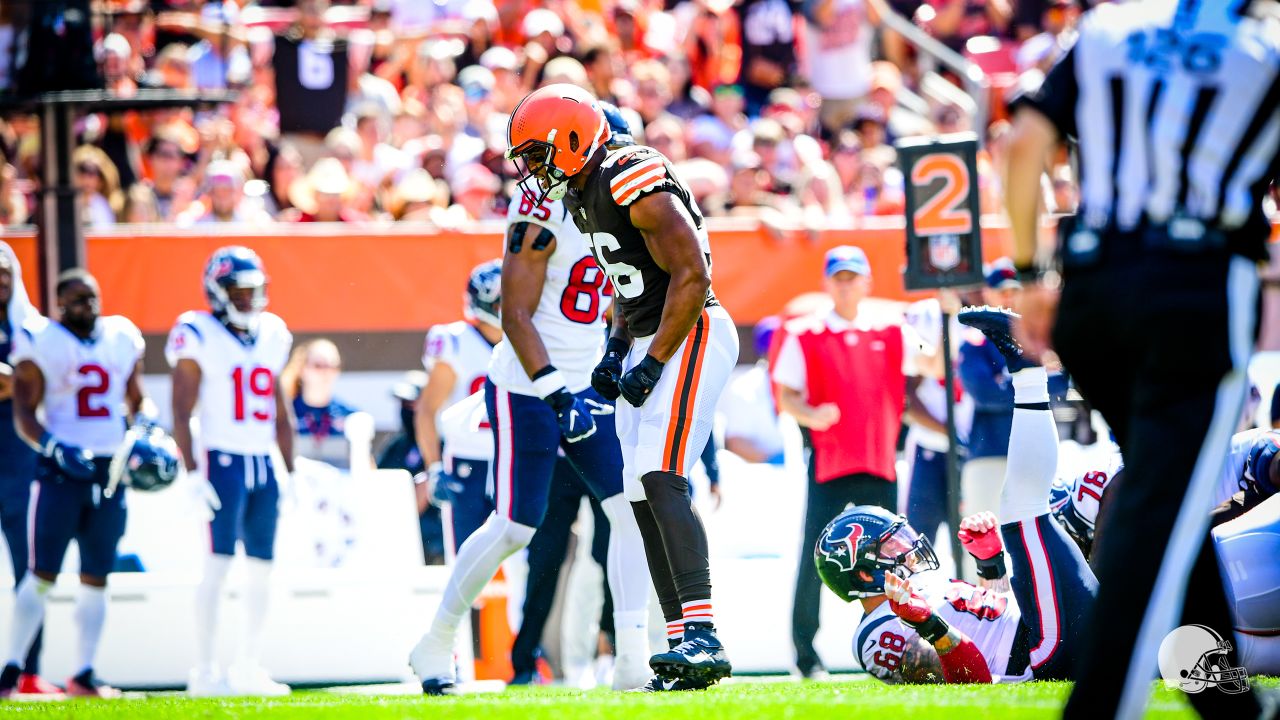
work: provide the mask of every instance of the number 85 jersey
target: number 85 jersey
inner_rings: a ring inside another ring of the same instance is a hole
[[[590,374],[602,355],[606,329],[604,315],[612,299],[612,289],[592,254],[589,241],[570,220],[563,201],[546,200],[536,207],[526,194],[519,193],[508,206],[508,224],[527,223],[531,225],[524,238],[521,252],[530,252],[541,231],[549,231],[555,238],[555,248],[549,257],[540,300],[531,320],[547,350],[550,362],[563,374],[570,392],[580,392],[590,385]],[[492,353],[488,376],[496,386],[517,394],[537,395],[509,340],[505,336]]]
[[[244,342],[220,321],[205,311],[189,311],[180,316],[170,334],[166,346],[166,359],[172,367],[184,359],[194,360],[200,367],[201,377],[197,408],[202,446],[207,450],[217,450],[240,455],[268,455],[276,441],[276,412],[275,389],[277,378],[287,362],[292,343],[292,335],[278,316],[268,312],[261,313],[257,334],[251,343]]]

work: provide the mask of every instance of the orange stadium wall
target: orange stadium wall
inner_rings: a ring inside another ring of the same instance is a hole
[[[475,264],[502,255],[502,226],[485,223],[473,231],[417,231],[401,226],[386,228],[290,227],[288,233],[231,232],[217,235],[179,230],[141,234],[91,234],[87,239],[88,267],[102,285],[104,313],[127,315],[147,334],[165,333],[181,311],[205,306],[200,280],[205,260],[216,247],[229,244],[248,245],[262,256],[270,274],[272,310],[286,318],[292,328],[303,333],[375,333],[417,331],[459,318],[465,276]],[[904,231],[900,220],[852,229],[788,235],[781,240],[767,234],[754,223],[730,222],[711,225],[715,291],[741,327],[779,311],[794,296],[821,289],[822,254],[836,245],[857,244],[866,251],[872,264],[876,296],[899,301],[925,297],[929,294],[905,292],[900,272],[905,264]],[[36,238],[30,232],[5,235],[22,262],[24,279],[29,288],[38,288]],[[984,229],[985,254],[991,259],[1007,252],[1008,232],[1000,226]]]

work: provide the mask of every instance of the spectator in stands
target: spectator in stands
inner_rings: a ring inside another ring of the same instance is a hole
[[[82,145],[73,152],[72,161],[74,172],[74,183],[78,191],[79,200],[85,213],[83,217],[87,225],[94,229],[109,228],[115,224],[118,211],[122,210],[123,200],[116,168],[103,151],[93,145]]]
[[[19,188],[17,180],[17,170],[13,165],[6,163],[0,163],[0,227],[11,225],[20,225],[26,223],[28,219],[28,210],[25,196]]]
[[[897,505],[895,458],[896,442],[907,405],[907,380],[918,345],[907,340],[915,335],[899,324],[881,325],[860,312],[860,305],[871,289],[871,268],[865,252],[855,246],[840,246],[826,253],[823,284],[835,303],[829,311],[790,320],[771,374],[778,387],[779,409],[791,415],[812,433],[814,481],[809,483],[792,618],[792,631],[798,671],[808,679],[826,672],[812,642],[817,634],[820,584],[812,560],[812,548],[825,525],[849,504],[875,505],[895,512]]]
[[[379,118],[388,119],[400,111],[401,103],[398,91],[392,83],[370,71],[374,47],[376,38],[371,30],[355,30],[348,35],[349,68],[347,96],[344,113],[354,113],[362,110],[366,113],[370,112],[369,108],[374,108]]]
[[[479,64],[489,70],[494,75],[493,103],[496,111],[509,115],[524,95],[526,91],[519,74],[520,62],[513,51],[505,47],[495,46],[481,55]]]
[[[658,60],[646,60],[632,65],[630,74],[635,86],[636,104],[635,108],[646,127],[661,117],[675,118],[667,109],[675,95],[671,82],[671,75],[668,69]]]
[[[723,166],[727,166],[733,149],[733,139],[736,134],[747,128],[747,121],[743,112],[745,105],[741,88],[735,85],[723,85],[716,88],[712,97],[711,112],[700,116],[693,120],[689,129],[692,154],[714,160]]]
[[[805,3],[806,34],[806,49],[809,82],[822,98],[820,118],[824,134],[831,136],[847,126],[854,117],[857,105],[870,91],[872,71],[871,49],[874,26],[880,24],[874,6],[864,0],[811,0]]]
[[[135,183],[126,194],[122,218],[123,223],[136,224],[149,224],[161,222],[155,193],[149,186],[141,183]]]
[[[916,14],[916,20],[936,38],[956,52],[963,52],[967,41],[971,38],[982,36],[1004,37],[1009,28],[1014,11],[1009,0],[928,0]]]
[[[392,214],[398,221],[435,222],[442,210],[435,204],[440,195],[437,184],[428,171],[420,168],[409,171],[405,177],[395,188]]]
[[[256,224],[267,223],[272,220],[259,208],[247,207],[243,201],[244,173],[237,163],[227,160],[218,160],[210,163],[205,172],[206,196],[204,203],[193,206],[193,210],[202,211],[197,215],[191,215],[190,224],[207,225],[225,223],[241,223]]]
[[[412,158],[386,141],[390,115],[384,115],[376,105],[364,105],[355,112],[355,134],[360,140],[359,151],[352,164],[352,177],[372,188],[380,188],[390,180],[401,175],[411,167]]]
[[[461,21],[466,30],[466,38],[464,42],[464,48],[457,61],[457,66],[460,70],[479,63],[482,55],[494,46],[494,34],[498,25],[498,16],[497,11],[492,2],[466,2],[461,11]]]
[[[608,44],[594,44],[583,50],[579,58],[587,73],[590,84],[589,88],[596,97],[618,105],[614,87],[618,77],[626,73],[620,57]]]
[[[797,65],[795,34],[795,17],[790,3],[785,0],[743,0],[736,6],[742,29],[742,60],[738,84],[744,89],[747,116],[757,116],[766,104],[771,91],[786,84],[795,73]]]
[[[694,0],[678,5],[674,11],[683,27],[690,27],[685,36],[684,51],[689,63],[692,84],[704,91],[710,92],[723,85],[738,82],[742,57],[741,30],[738,18],[732,7],[734,0]],[[694,18],[686,20],[691,12]]]
[[[484,166],[479,164],[470,164],[458,170],[455,174],[451,186],[454,204],[449,210],[449,219],[461,226],[468,221],[501,219],[506,216],[496,206],[497,195],[501,187],[500,179]]]
[[[331,156],[317,161],[307,176],[292,183],[289,195],[290,203],[300,211],[297,220],[301,222],[355,222],[363,219],[363,215],[343,202],[351,197],[352,183],[341,161]]]
[[[298,455],[345,466],[348,452],[344,436],[346,418],[358,410],[334,397],[334,389],[341,371],[341,357],[335,344],[327,339],[321,338],[300,344],[295,348],[281,376],[281,382],[295,414],[297,433],[304,441],[294,445]]]
[[[323,136],[339,124],[346,102],[349,68],[347,44],[326,25],[324,14],[329,6],[329,0],[297,0],[297,22],[285,33],[275,38],[272,64],[274,68],[276,100],[279,111],[279,129],[284,139],[294,144],[307,163],[313,162],[323,154]]]
[[[164,47],[157,57],[155,65],[151,75],[151,83],[156,86],[182,90],[188,90],[195,89],[195,81],[189,56],[189,48],[181,43],[174,43]]]
[[[277,220],[289,220],[288,215],[294,208],[289,198],[292,186],[298,180],[302,170],[302,159],[295,147],[291,143],[272,147],[263,175],[263,178],[270,188],[265,198],[265,210]]]
[[[719,407],[725,418],[725,449],[752,463],[766,463],[781,465],[784,459],[784,450],[768,367],[767,355],[774,333],[782,322],[777,316],[769,316],[757,323],[753,330],[753,345],[757,358],[755,365],[735,377],[729,385]]]
[[[188,57],[194,83],[199,90],[227,88],[229,79],[243,81],[249,77],[251,64],[247,49],[239,38],[242,28],[239,22],[237,6],[230,3],[207,3],[201,7],[199,20],[191,25],[190,30],[200,40],[189,48]],[[230,56],[224,56],[224,48],[230,51]]]

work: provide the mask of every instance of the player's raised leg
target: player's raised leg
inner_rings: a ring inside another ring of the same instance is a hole
[[[957,319],[982,331],[1005,357],[1012,375],[1015,409],[1009,444],[1008,464],[1000,505],[1001,531],[1011,560],[1011,584],[1028,633],[1029,651],[1026,661],[1037,679],[1069,679],[1080,636],[1087,631],[1084,618],[1091,610],[1099,585],[1077,545],[1051,516],[1048,500],[1057,469],[1058,437],[1049,402],[1048,377],[1044,368],[1027,360],[1011,334],[1010,325],[1018,316],[1006,310],[985,307],[963,309]],[[1009,673],[1019,673],[1026,668],[1010,668]]]

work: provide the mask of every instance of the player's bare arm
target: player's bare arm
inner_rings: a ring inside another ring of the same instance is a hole
[[[191,425],[192,414],[198,397],[202,374],[201,368],[195,360],[185,358],[178,361],[171,375],[172,383],[173,437],[182,456],[185,469],[189,472],[195,471],[197,467]]]
[[[647,247],[657,265],[670,275],[670,282],[659,326],[648,352],[655,360],[667,363],[693,328],[706,303],[707,293],[711,284],[710,270],[699,241],[694,221],[676,195],[666,192],[648,194],[630,205],[630,217],[634,226],[643,236]]]
[[[155,416],[155,407],[147,398],[141,382],[142,372],[142,363],[139,359],[127,382],[125,397],[128,412],[135,422],[142,416]]]
[[[40,447],[39,443],[46,431],[37,416],[38,409],[43,400],[45,389],[45,381],[42,371],[33,361],[25,360],[17,364],[14,372],[13,409],[16,428],[24,440],[39,451]]]
[[[611,311],[610,339],[625,343],[628,348],[634,339],[631,333],[624,314],[615,306]]]
[[[424,388],[416,405],[415,428],[418,447],[423,459],[424,466],[430,467],[434,463],[440,462],[440,441],[435,424],[435,419],[449,397],[458,378],[457,372],[448,363],[437,360],[431,368],[427,384]]]
[[[819,406],[813,406],[808,403],[805,395],[801,390],[778,384],[778,398],[780,410],[793,416],[800,426],[820,431],[826,430],[839,421],[840,417],[838,407],[833,403],[825,403]]]
[[[547,244],[537,243],[530,235],[543,231],[542,227],[527,223],[517,223],[512,226],[513,232],[521,232],[524,238],[513,238],[502,263],[502,329],[515,352],[526,374],[531,377],[551,363],[542,339],[533,323],[533,316],[538,307],[546,277],[547,267],[556,246],[554,237]]]
[[[277,443],[286,469],[291,475],[294,471],[294,447],[295,421],[291,403],[287,399],[283,386],[277,381],[275,391],[276,413],[275,421]]]

